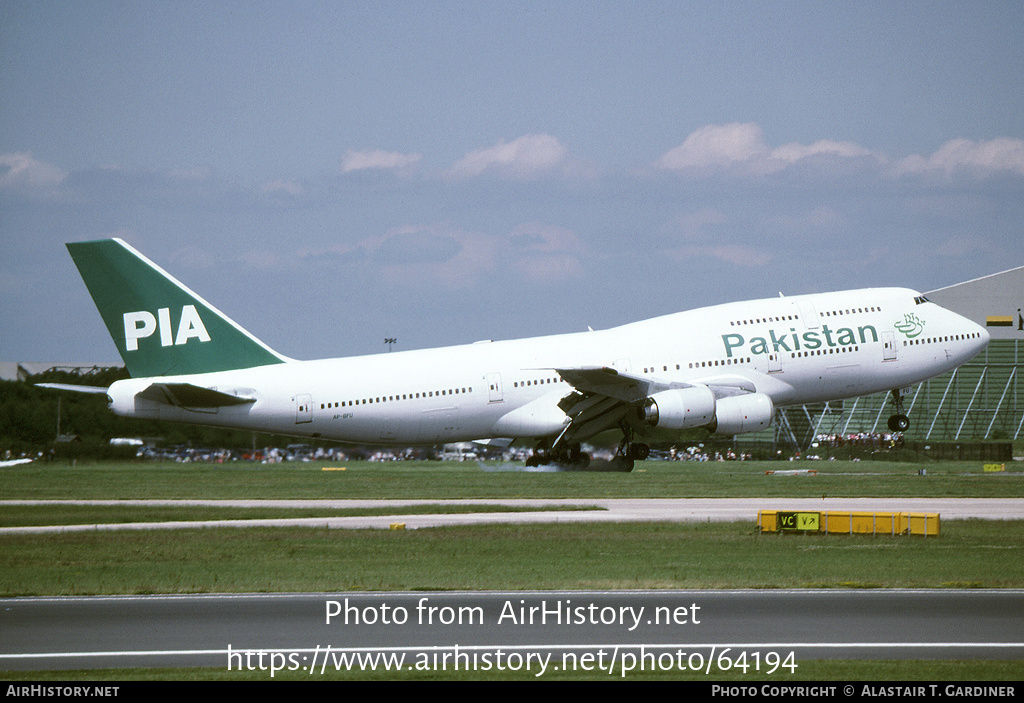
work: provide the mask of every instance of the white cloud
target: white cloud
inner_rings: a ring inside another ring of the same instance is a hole
[[[774,173],[808,158],[817,157],[829,157],[844,159],[873,156],[881,161],[882,156],[853,143],[830,140],[820,140],[808,145],[793,142],[773,149],[765,141],[762,129],[755,123],[731,123],[724,125],[710,125],[697,129],[688,136],[681,145],[664,154],[656,163],[660,168],[672,170],[694,169],[699,170],[738,168],[741,172],[759,174]]]
[[[771,159],[791,164],[805,158],[822,155],[827,155],[845,158],[852,158],[878,155],[869,150],[850,142],[839,142],[831,140],[820,140],[810,145],[802,145],[798,143],[793,143],[776,148],[771,153]]]
[[[35,159],[31,153],[18,153],[0,154],[0,188],[16,188],[43,189],[60,184],[66,178],[67,173],[58,167]]]
[[[393,170],[401,172],[406,172],[422,159],[422,154],[407,154],[377,150],[354,151],[348,150],[342,159],[342,171],[346,173],[362,170],[371,169]]]
[[[1009,138],[997,138],[987,141],[976,141],[965,139],[957,139],[947,142],[929,157],[916,155],[905,158],[896,165],[896,174],[913,173],[943,172],[948,175],[961,170],[972,170],[978,173],[1012,172],[1024,176],[1024,140]]]
[[[670,169],[703,168],[728,165],[738,162],[748,162],[756,158],[762,158],[768,154],[768,148],[764,141],[761,128],[755,123],[733,123],[725,125],[709,125],[698,129],[689,135],[681,145],[663,155],[657,164],[663,168]]]
[[[568,151],[556,138],[549,135],[540,134],[523,136],[511,142],[499,141],[495,146],[470,152],[453,166],[452,171],[453,175],[464,177],[478,176],[488,171],[520,178],[526,178],[552,171],[563,163]]]

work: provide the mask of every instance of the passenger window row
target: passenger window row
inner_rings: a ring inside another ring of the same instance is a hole
[[[375,397],[329,403],[321,403],[321,409],[328,409],[342,407],[348,407],[360,405],[377,404],[442,396],[464,394],[473,392],[472,386],[452,389],[440,390]]]
[[[933,343],[956,341],[961,341],[978,338],[981,334],[975,333],[970,334],[950,335],[936,337],[932,337],[920,339],[908,340],[903,341],[903,346],[919,345]]]
[[[881,312],[883,308],[876,306],[866,307],[856,308],[819,312],[819,317],[828,317],[862,313],[870,313]]]

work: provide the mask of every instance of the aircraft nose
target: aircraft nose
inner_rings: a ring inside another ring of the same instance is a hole
[[[991,339],[990,333],[982,326],[978,325],[980,345],[979,343],[979,351],[987,346]]]
[[[970,345],[972,349],[971,356],[975,355],[985,350],[991,340],[991,336],[988,330],[983,326],[972,321],[969,323],[976,333],[971,340],[972,344]]]

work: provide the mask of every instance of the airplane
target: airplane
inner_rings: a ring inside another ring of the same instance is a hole
[[[586,469],[591,458],[580,446],[606,431],[622,433],[614,461],[626,472],[650,453],[649,438],[700,427],[725,437],[769,428],[776,408],[850,398],[891,390],[896,412],[889,419],[890,431],[906,431],[910,425],[901,403],[909,387],[960,366],[987,347],[990,334],[981,326],[933,303],[919,292],[903,288],[872,288],[729,303],[666,315],[603,330],[344,358],[298,361],[277,353],[121,239],[66,244],[69,251],[132,377],[103,388],[41,383],[46,387],[106,394],[109,408],[119,416],[173,421],[362,444],[417,445],[473,441],[508,447],[515,440],[534,445],[527,466],[553,464],[564,469]]]

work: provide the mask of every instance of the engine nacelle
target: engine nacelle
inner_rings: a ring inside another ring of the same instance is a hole
[[[698,386],[659,392],[649,398],[641,412],[642,419],[652,426],[664,429],[675,430],[705,426],[714,421],[716,404],[713,394],[707,387]]]
[[[774,413],[774,406],[770,397],[763,393],[746,394],[721,398],[717,401],[714,421],[707,426],[711,432],[722,435],[733,435],[763,430],[770,426]]]

